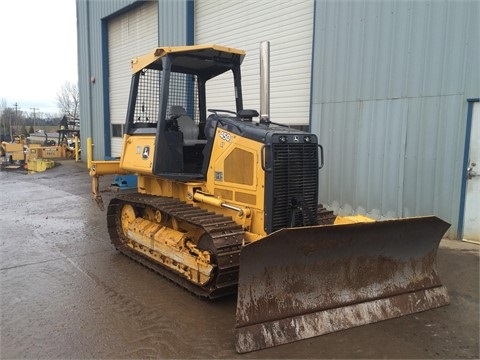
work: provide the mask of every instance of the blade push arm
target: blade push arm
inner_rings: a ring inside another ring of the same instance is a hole
[[[89,173],[92,178],[92,192],[93,198],[96,202],[99,207],[103,212],[104,208],[103,200],[100,194],[99,187],[99,182],[100,176],[106,175],[125,174],[127,173],[120,168],[120,161],[92,161],[92,165]]]

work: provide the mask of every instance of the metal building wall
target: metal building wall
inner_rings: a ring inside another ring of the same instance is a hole
[[[132,0],[107,0],[103,1],[91,0],[76,0],[77,14],[77,32],[81,127],[81,147],[86,150],[86,137],[92,137],[94,145],[93,158],[99,160],[104,159],[110,150],[110,122],[108,108],[108,45],[107,22],[108,18],[119,15],[144,1]],[[193,32],[193,4],[186,0],[159,0],[158,31],[158,43],[162,45],[183,45],[190,42]]]
[[[315,18],[312,90],[311,128],[318,136],[325,149],[326,165],[320,172],[319,196],[321,201],[341,214],[362,213],[378,219],[434,214],[452,223],[448,236],[456,237],[461,192],[463,151],[466,131],[467,99],[480,95],[480,75],[478,69],[480,54],[478,37],[479,29],[480,3],[475,1],[350,1],[316,1]]]

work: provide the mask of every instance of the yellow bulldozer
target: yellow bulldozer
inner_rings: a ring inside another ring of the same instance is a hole
[[[324,161],[323,150],[315,135],[272,122],[269,115],[269,43],[261,43],[261,71],[260,111],[244,109],[240,68],[246,52],[235,48],[213,45],[162,47],[132,60],[132,79],[120,160],[93,161],[90,168],[93,196],[102,210],[104,205],[99,192],[99,176],[113,174],[137,174],[138,191],[117,194],[108,204],[107,219],[110,240],[118,250],[199,296],[212,299],[237,293],[236,325],[234,331],[236,351],[243,353],[447,305],[449,300],[446,288],[441,284],[436,267],[436,255],[440,240],[450,225],[434,216],[377,221],[361,216],[339,217],[319,205],[318,177]],[[212,88],[210,80],[230,73],[233,87],[230,109],[206,108],[215,105],[207,95]]]

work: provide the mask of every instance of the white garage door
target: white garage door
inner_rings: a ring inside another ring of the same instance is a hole
[[[218,44],[243,49],[247,52],[242,68],[244,107],[259,110],[259,53],[260,41],[270,40],[270,62],[271,96],[270,113],[272,121],[292,125],[309,125],[311,66],[314,4],[313,0],[291,0],[287,1],[271,0],[225,0],[221,1],[209,0],[195,0],[195,44]],[[207,108],[235,110],[232,80],[229,75],[212,81],[208,86]]]
[[[120,156],[122,143],[122,131],[125,121],[130,87],[131,75],[130,60],[135,57],[152,51],[158,44],[158,2],[148,1],[128,12],[110,20],[108,23],[108,32],[109,82],[110,120],[112,128],[111,151],[112,158]]]

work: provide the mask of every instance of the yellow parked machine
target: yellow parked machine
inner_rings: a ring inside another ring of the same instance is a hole
[[[216,298],[237,292],[235,343],[238,352],[247,352],[449,304],[449,297],[437,274],[436,255],[439,243],[449,224],[433,216],[383,221],[376,221],[360,216],[338,218],[318,204],[318,175],[323,163],[323,151],[315,135],[271,122],[268,113],[268,44],[261,43],[261,113],[243,108],[240,66],[245,54],[242,50],[214,45],[162,47],[131,61],[133,73],[121,156],[119,161],[93,161],[90,170],[94,197],[103,209],[103,203],[99,193],[99,177],[108,174],[138,174],[138,192],[117,194],[108,205],[108,230],[113,244],[118,250],[202,297]],[[230,73],[233,85],[231,110],[207,109],[207,103],[215,107],[215,100],[207,96],[213,78]]]
[[[26,154],[25,146],[26,142],[24,134],[19,136],[15,136],[13,142],[7,142],[3,141],[1,144],[2,152],[2,156],[5,155],[5,162],[11,164],[15,162],[20,163],[25,163],[25,152]]]

